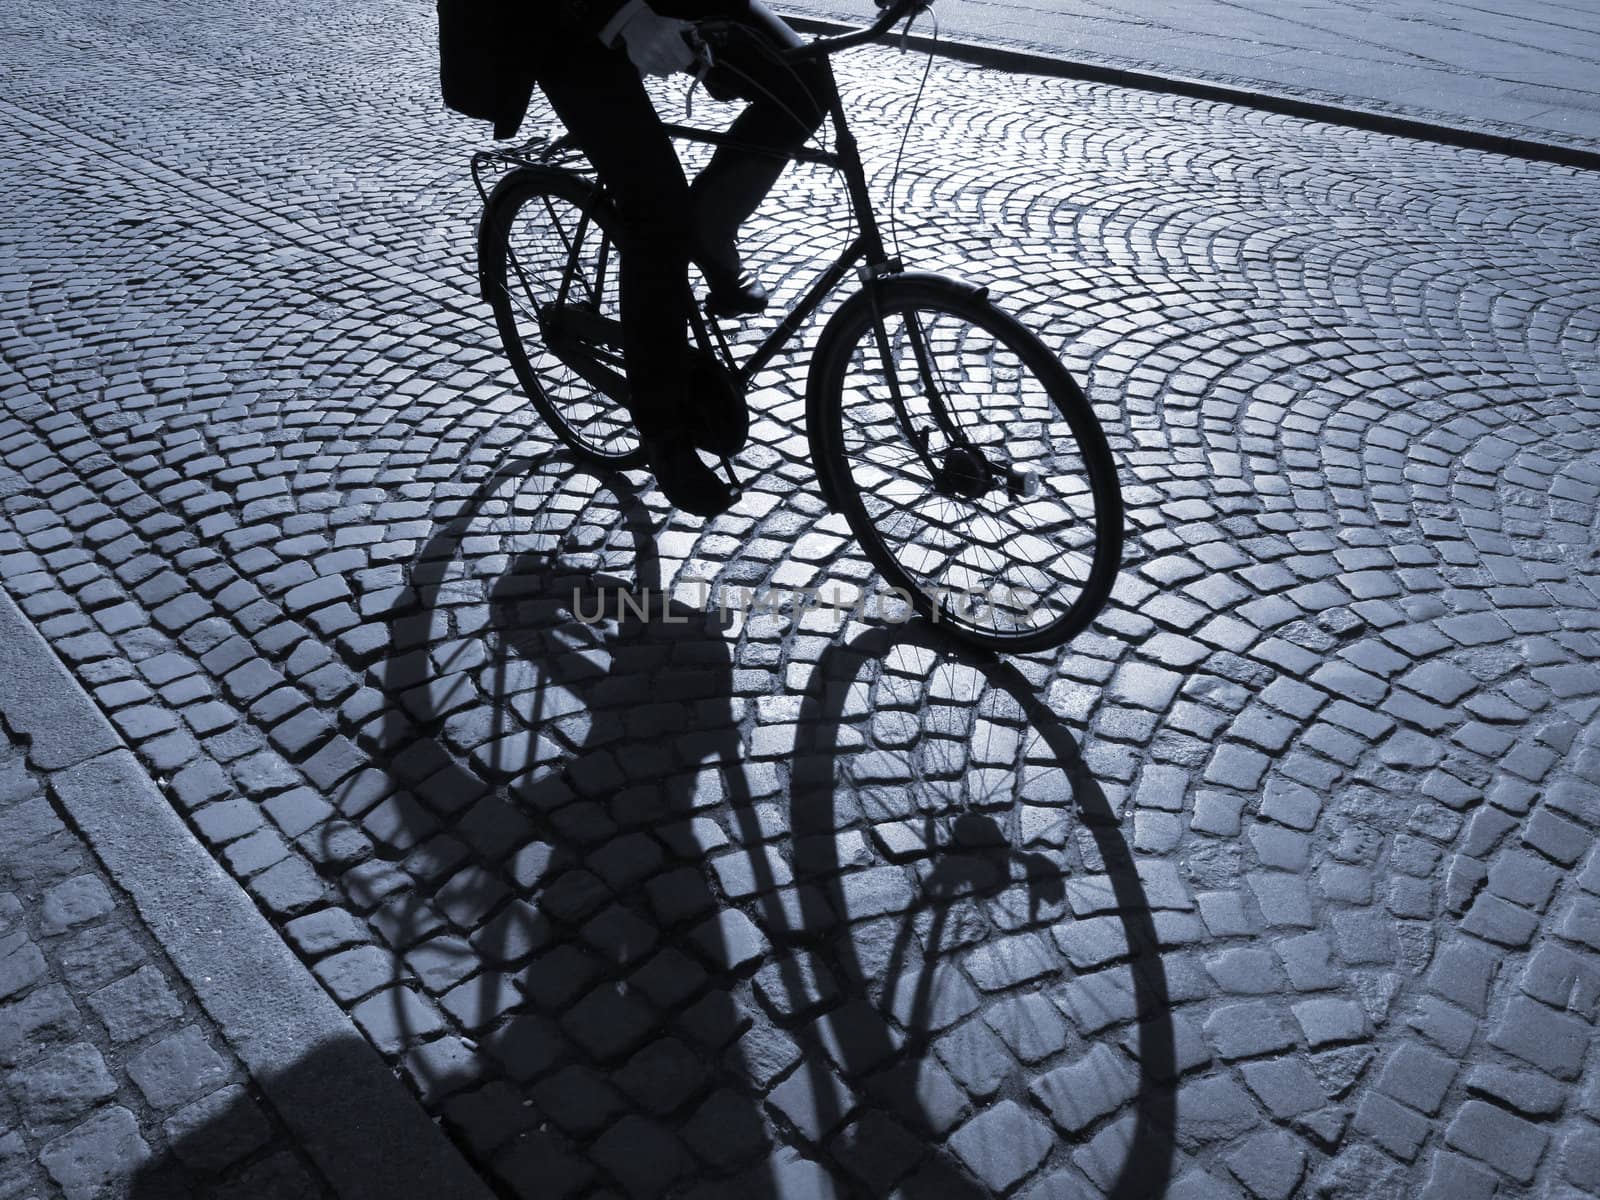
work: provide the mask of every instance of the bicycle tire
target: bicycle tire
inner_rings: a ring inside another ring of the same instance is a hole
[[[1103,431],[1072,375],[1032,332],[989,301],[984,290],[948,278],[917,273],[880,280],[851,297],[832,318],[820,338],[808,382],[808,421],[814,460],[826,500],[845,517],[863,550],[888,584],[907,593],[913,607],[967,643],[1020,654],[1060,645],[1089,626],[1108,598],[1121,561],[1123,508],[1116,467]],[[903,398],[897,409],[890,392],[875,312],[881,316]],[[949,599],[987,594],[988,617]],[[929,394],[939,390],[954,435],[939,424]],[[996,495],[1027,510],[1027,519],[997,513]],[[905,432],[907,417],[927,440],[920,449]],[[1041,497],[1020,494],[1029,486],[1052,488]],[[1001,465],[1010,471],[1005,489],[996,484]],[[910,494],[917,487],[925,494],[924,504]],[[1053,584],[1034,596],[1034,584]],[[928,351],[918,359],[918,339]]]
[[[492,190],[479,223],[477,251],[481,293],[492,309],[502,345],[521,386],[554,434],[584,462],[612,470],[643,466],[646,459],[625,402],[626,388],[620,348],[619,253],[611,232],[615,224],[614,212],[592,181],[574,172],[555,168],[523,167],[505,174]],[[556,334],[586,323],[584,332]],[[599,331],[590,341],[583,334]]]

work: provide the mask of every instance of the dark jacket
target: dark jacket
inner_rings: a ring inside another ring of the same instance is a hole
[[[560,60],[564,46],[572,46],[575,38],[593,40],[626,0],[437,0],[441,89],[446,106],[464,114],[493,122],[495,138],[511,138],[520,126],[539,75]]]

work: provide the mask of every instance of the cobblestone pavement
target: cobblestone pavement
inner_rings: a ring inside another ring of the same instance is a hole
[[[800,426],[803,359],[780,359],[756,396],[747,495],[713,522],[672,514],[645,479],[575,470],[516,393],[470,275],[475,199],[465,169],[471,127],[438,110],[425,9],[301,2],[243,7],[129,4],[3,11],[8,264],[0,278],[0,575],[194,826],[504,1195],[1146,1196],[1563,1197],[1597,1194],[1600,1073],[1589,1047],[1600,1006],[1600,692],[1596,528],[1600,483],[1600,190],[1593,176],[1201,103],[935,63],[898,192],[904,253],[919,266],[977,274],[1058,348],[1095,400],[1123,467],[1131,540],[1116,600],[1096,627],[1059,653],[986,663],[918,627],[847,622],[828,610],[706,620],[693,585],[862,586],[870,571],[817,496]],[[840,244],[843,212],[827,177],[797,172],[746,239],[781,296],[796,293],[811,246]],[[839,66],[873,172],[885,181],[923,62],[869,49]],[[573,613],[608,588],[654,589],[653,608],[590,626]]]
[[[1600,148],[1600,100],[1595,63],[1600,60],[1600,17],[1594,7],[1551,0],[1429,0],[1401,7],[1382,0],[1297,0],[1176,0],[1156,6],[1125,0],[1084,0],[1068,5],[1022,0],[938,0],[936,10],[944,32],[961,40],[1005,44],[1073,61],[1227,84],[1252,92],[1308,98],[1341,107],[1397,113],[1468,129],[1591,150]],[[877,10],[869,0],[790,0],[783,11],[863,23]]]
[[[117,888],[64,820],[14,738],[0,741],[0,932],[0,1198],[80,1200],[112,1193],[142,1198],[196,1196],[237,1198],[321,1196],[327,1190],[254,1092],[250,1080]]]

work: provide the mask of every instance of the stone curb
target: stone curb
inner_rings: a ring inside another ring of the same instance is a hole
[[[925,52],[931,50],[949,59],[1009,72],[1089,81],[1228,103],[1348,127],[1586,170],[1600,170],[1600,150],[1512,136],[1347,104],[1336,104],[1264,89],[1225,84],[1182,74],[1149,72],[1057,57],[991,43],[969,41],[943,36],[937,39],[914,33],[904,40],[907,47]],[[784,12],[784,19],[798,30],[826,36],[849,32],[857,26]],[[899,34],[879,41],[886,45],[901,45]]]
[[[4,589],[0,587],[0,710],[14,729],[30,739],[29,760],[50,773],[49,784],[112,878],[132,897],[140,916],[290,1130],[342,1200],[389,1200],[394,1196],[486,1197],[489,1191],[238,886],[197,841],[130,751]]]

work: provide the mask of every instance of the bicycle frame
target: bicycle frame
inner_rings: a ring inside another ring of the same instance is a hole
[[[737,360],[719,325],[692,303],[688,306],[694,338],[709,354],[720,350],[720,359],[741,392],[779,354],[853,268],[857,269],[871,308],[875,341],[884,365],[890,401],[910,441],[929,472],[938,478],[942,470],[928,454],[926,430],[918,432],[908,412],[885,321],[879,305],[876,281],[902,273],[902,263],[889,255],[881,236],[857,142],[851,131],[833,70],[831,52],[870,41],[918,5],[918,0],[901,0],[871,26],[843,36],[816,40],[796,49],[778,52],[784,62],[817,58],[825,94],[826,115],[835,132],[833,152],[803,146],[786,151],[748,142],[723,132],[675,123],[662,123],[669,137],[720,148],[737,148],[748,153],[826,166],[842,174],[860,230],[840,255],[827,266],[744,361]],[[473,156],[473,175],[478,191],[488,200],[478,169],[486,161],[563,170],[588,162],[566,134],[529,157],[526,146],[508,151],[482,151]],[[946,409],[929,357],[925,337],[915,314],[906,315],[912,347],[934,422],[954,445],[971,449],[971,442]],[[592,384],[621,399],[626,393],[626,382],[607,369],[568,363]],[[570,283],[570,267],[560,286],[563,298]],[[1007,474],[1007,488],[1018,486]]]
[[[864,281],[900,271],[899,261],[890,258],[881,237],[857,143],[850,129],[829,59],[823,55],[820,64],[826,84],[826,110],[835,132],[835,150],[827,151],[805,146],[786,151],[743,141],[724,132],[668,122],[662,126],[674,139],[722,148],[729,147],[764,156],[825,166],[841,173],[861,228],[843,252],[817,276],[805,293],[743,362],[735,362],[718,329],[717,338],[741,388],[745,388],[781,351],[854,267],[863,264],[861,273]],[[565,135],[530,153],[533,143],[507,150],[483,150],[474,155],[472,163],[474,182],[486,201],[488,193],[479,173],[482,164],[492,162],[566,170],[586,161]],[[702,323],[697,305],[692,309],[697,327]]]
[[[874,284],[876,280],[902,272],[902,263],[888,254],[878,225],[856,139],[851,132],[828,54],[818,54],[818,42],[799,52],[818,55],[825,85],[827,113],[835,132],[835,151],[827,152],[803,147],[788,153],[744,142],[724,133],[676,124],[665,124],[668,134],[683,140],[828,166],[842,174],[861,230],[840,255],[812,283],[798,301],[743,362],[735,360],[717,324],[710,324],[725,360],[742,390],[776,357],[850,271],[857,266],[872,309],[875,340],[884,363],[891,403],[915,448],[930,472],[939,470],[927,453],[925,432],[919,439],[907,410]],[[928,395],[932,398],[938,394],[921,329],[913,316],[911,343]],[[935,420],[954,444],[971,445],[939,400],[930,406]],[[695,333],[702,344],[707,342],[705,322],[697,307],[690,306]],[[838,46],[859,39],[859,34],[834,42]]]

